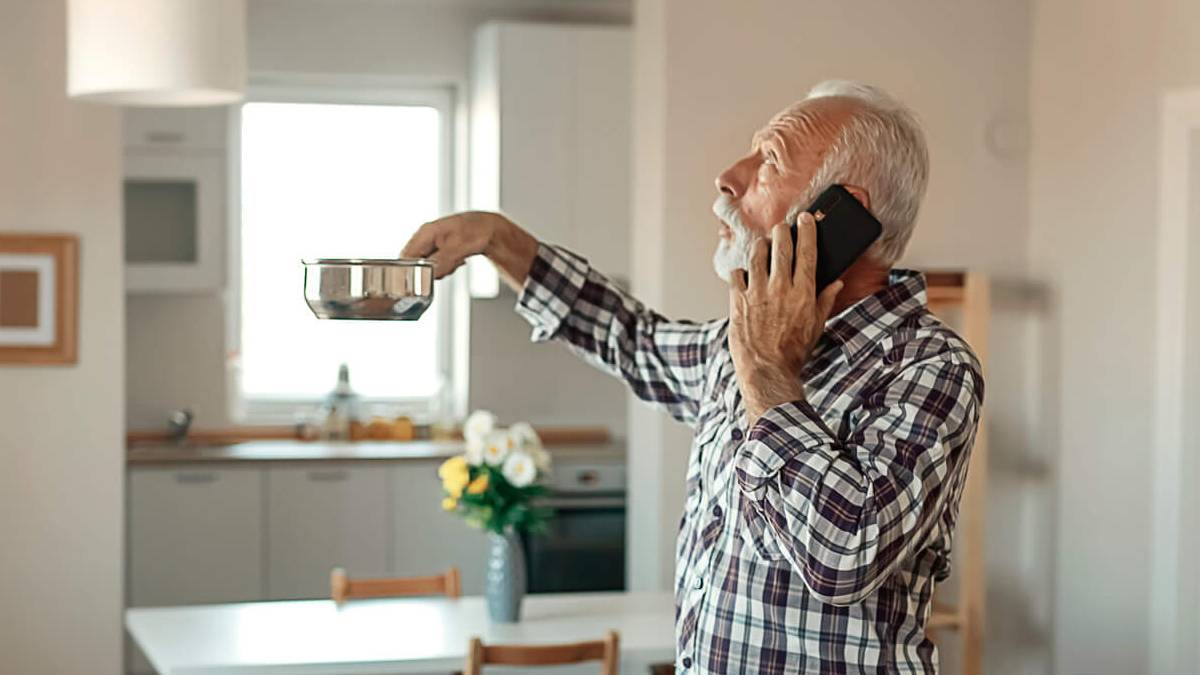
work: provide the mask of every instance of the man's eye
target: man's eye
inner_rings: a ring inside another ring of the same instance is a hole
[[[773,152],[768,152],[764,155],[763,164],[772,167],[777,167],[778,165],[777,155]]]

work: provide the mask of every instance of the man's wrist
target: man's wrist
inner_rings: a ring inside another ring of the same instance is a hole
[[[497,214],[493,224],[491,234],[482,252],[497,268],[508,285],[514,290],[519,292],[529,274],[538,250],[538,240],[506,218]]]
[[[759,378],[753,378],[755,395],[746,399],[746,410],[749,426],[753,426],[761,416],[774,407],[792,402],[807,400],[803,384],[798,378],[781,379],[777,371]]]

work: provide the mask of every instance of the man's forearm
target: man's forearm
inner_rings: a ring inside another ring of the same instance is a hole
[[[503,220],[496,228],[483,254],[496,266],[505,282],[510,288],[519,293],[525,284],[538,250],[539,243],[537,239],[513,223]]]

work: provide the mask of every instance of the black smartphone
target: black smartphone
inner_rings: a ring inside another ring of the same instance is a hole
[[[846,269],[876,241],[882,232],[882,225],[850,192],[840,185],[835,184],[823,191],[806,211],[814,216],[816,223],[817,265],[815,285],[817,294],[842,275]],[[797,224],[792,222],[791,229],[793,248],[797,240]],[[793,274],[795,264],[793,255]],[[768,272],[770,263],[768,256]]]

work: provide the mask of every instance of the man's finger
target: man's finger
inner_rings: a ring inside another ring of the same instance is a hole
[[[795,273],[795,278],[802,278],[815,279],[817,254],[816,237],[816,222],[811,213],[803,212],[797,220],[797,235],[795,259],[796,260]]]
[[[833,282],[822,291],[817,300],[817,313],[818,325],[823,325],[831,314],[838,295],[844,286],[843,282],[839,280]]]
[[[400,254],[401,258],[425,258],[432,254],[436,249],[435,241],[437,228],[435,226],[436,220],[422,225],[405,245]]]
[[[773,227],[771,231],[771,260],[770,285],[775,286],[790,286],[792,279],[792,263],[794,246],[791,236],[790,226],[785,222],[781,222]]]
[[[749,264],[749,280],[748,285],[750,290],[757,290],[764,287],[767,279],[767,260],[769,255],[770,239],[760,237],[753,242]]]
[[[746,270],[738,268],[731,271],[729,283],[731,291],[739,294],[744,293],[747,289],[747,274]]]
[[[456,255],[448,251],[438,250],[427,257],[434,262],[434,279],[441,279],[449,275],[462,265],[465,259],[461,255]]]

